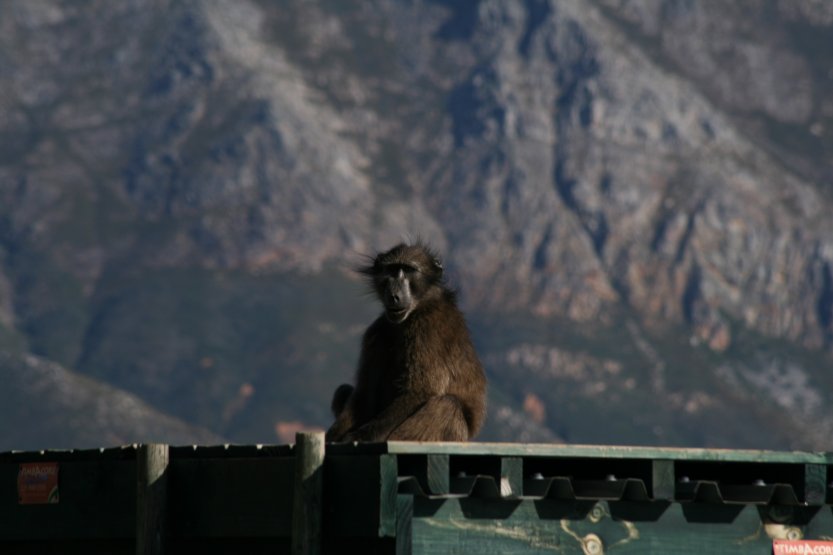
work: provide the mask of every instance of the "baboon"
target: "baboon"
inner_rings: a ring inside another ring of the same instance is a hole
[[[354,386],[343,384],[336,389],[331,405],[336,420],[326,434],[327,441],[375,441],[398,440],[427,441],[465,441],[477,435],[485,416],[486,379],[472,343],[463,315],[457,307],[455,293],[445,285],[442,264],[427,246],[401,244],[376,256],[369,265],[358,270],[367,277],[385,311],[365,330]]]

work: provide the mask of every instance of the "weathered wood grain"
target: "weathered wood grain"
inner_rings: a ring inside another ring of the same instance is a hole
[[[160,555],[165,553],[167,528],[167,472],[169,461],[169,447],[165,444],[146,444],[139,447],[137,455],[137,497],[136,520],[136,554],[141,555]]]
[[[325,452],[324,432],[308,433],[296,433],[295,456],[295,482],[292,527],[292,554],[297,555],[320,555],[322,547],[323,483],[323,468]]]

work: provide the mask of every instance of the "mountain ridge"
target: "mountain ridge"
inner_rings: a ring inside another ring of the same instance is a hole
[[[634,0],[400,3],[387,0],[345,5],[321,0],[278,7],[266,1],[92,3],[84,6],[56,0],[39,4],[14,3],[0,21],[0,84],[7,92],[0,106],[0,352],[39,357],[138,396],[155,409],[234,441],[270,442],[279,422],[327,426],[329,393],[352,375],[359,335],[376,311],[347,270],[358,257],[419,235],[442,252],[492,382],[493,422],[485,438],[817,448],[829,447],[833,328],[833,229],[828,219],[833,145],[833,80],[822,71],[833,52],[817,40],[833,23],[815,3],[756,0],[750,17],[723,1],[710,7]]]

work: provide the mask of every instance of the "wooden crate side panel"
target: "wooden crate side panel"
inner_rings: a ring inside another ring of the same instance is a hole
[[[136,500],[136,467],[135,460],[94,459],[90,460],[60,460],[58,482],[60,498],[58,504],[36,505],[18,505],[17,482],[19,462],[0,462],[0,538],[10,541],[31,539],[46,540],[95,538],[100,539],[133,538],[135,534]]]
[[[414,499],[410,546],[399,549],[401,553],[425,554],[436,553],[459,554],[469,553],[515,555],[563,553],[572,554],[612,552],[626,554],[758,554],[771,552],[772,538],[796,533],[808,539],[833,537],[833,515],[830,507],[795,509],[788,522],[779,524],[768,520],[765,510],[751,506],[711,506],[662,502],[639,503],[625,502],[568,502],[549,500],[511,502],[495,500],[457,499],[436,500]]]
[[[325,535],[337,537],[389,537],[394,535],[396,526],[397,462],[395,457],[386,455],[367,455],[345,456],[328,454],[325,460],[324,487],[324,525]]]
[[[195,538],[250,537],[289,537],[291,532],[295,462],[291,456],[278,458],[234,459],[225,458],[172,460],[169,467],[168,498],[169,530],[171,537]]]

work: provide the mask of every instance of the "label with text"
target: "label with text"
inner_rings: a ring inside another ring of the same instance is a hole
[[[773,540],[773,555],[833,555],[833,542],[829,541],[791,540]]]
[[[20,463],[17,484],[19,504],[54,504],[59,502],[58,474],[59,466],[57,462],[47,462],[43,463]]]

